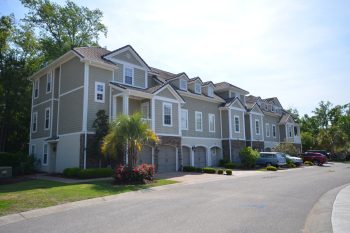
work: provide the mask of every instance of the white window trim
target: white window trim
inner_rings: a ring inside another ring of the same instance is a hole
[[[52,71],[50,71],[47,73],[46,80],[46,94],[51,93],[52,91],[52,83],[53,79],[52,75]],[[49,77],[50,79],[50,90],[48,91],[47,89],[49,81]]]
[[[202,93],[202,89],[201,91],[202,87],[201,84],[199,82],[195,82],[194,86],[195,84],[194,89],[196,94],[201,94]],[[199,87],[199,91],[197,91],[197,87],[196,89],[197,85]]]
[[[125,66],[124,64],[123,75],[123,82],[125,85],[129,85],[134,86],[134,68],[129,66]],[[131,84],[127,83],[126,82],[126,69],[130,69],[132,72],[132,82]]]
[[[202,112],[196,111],[195,112],[195,130],[201,132],[203,131],[203,116]],[[197,113],[201,115],[201,129],[198,129],[197,126],[197,119],[198,121],[197,117]]]
[[[270,127],[269,123],[267,123],[265,124],[266,132],[266,137],[270,137]]]
[[[48,165],[49,155],[49,148],[47,143],[43,144],[42,162],[41,160],[41,162],[43,166],[47,166]],[[45,149],[45,145],[47,149],[47,159],[46,163],[44,163],[44,159]]]
[[[31,128],[32,132],[32,133],[36,133],[38,129],[38,112],[33,112],[33,120]],[[36,126],[34,131],[33,129],[34,120],[35,120],[35,124]],[[34,116],[35,114],[35,118]]]
[[[240,128],[241,130],[240,123],[240,117],[238,115],[234,115],[234,132],[236,133],[240,133]],[[236,119],[238,119],[238,123],[239,129],[237,132],[236,127]]]
[[[41,80],[37,79],[34,81],[34,94],[33,92],[34,96],[34,100],[35,99],[39,98],[40,91],[39,86],[40,88],[40,82],[39,81]],[[37,85],[37,88],[38,92],[37,90],[38,95],[36,97],[35,95],[36,91],[35,93],[36,87]]]
[[[185,79],[180,79],[180,89],[186,91],[187,91],[188,87],[187,82]],[[185,87],[182,86],[182,82],[185,86]]]
[[[189,125],[188,118],[188,110],[186,109],[181,109],[181,129],[184,130],[188,130],[188,123]],[[186,115],[186,124],[187,122],[186,127],[183,126],[182,121],[182,114],[185,113]]]
[[[172,103],[164,102],[163,101],[162,110],[162,122],[163,126],[168,127],[172,127],[173,125],[172,110]],[[165,124],[165,113],[164,108],[165,106],[169,106],[170,108],[170,118],[171,124]]]
[[[276,126],[275,124],[272,124],[272,134],[273,138],[276,138],[277,137],[277,133]],[[275,131],[275,135],[274,133]],[[274,131],[274,129],[275,129],[275,130]]]
[[[46,108],[45,107],[44,118],[44,130],[49,130],[50,128],[51,114],[50,107]],[[46,127],[46,119],[47,121],[46,116],[47,110],[49,112],[48,125],[47,129]]]
[[[255,119],[255,123],[254,127],[255,129],[255,133],[256,135],[260,135],[260,127],[260,123],[258,119]],[[256,122],[257,124],[258,122],[258,130],[259,132],[257,132]]]
[[[95,91],[94,95],[95,94],[94,98],[95,102],[101,103],[105,103],[105,83],[101,82],[95,82]],[[102,85],[103,86],[103,90],[102,92],[97,90],[98,85]],[[97,98],[97,94],[102,94],[102,100],[98,100]]]
[[[215,132],[216,131],[215,122],[216,118],[215,120],[215,114],[209,113],[208,116],[208,122],[209,132]],[[213,125],[214,129],[212,131],[210,128],[210,120],[212,116],[213,118]]]

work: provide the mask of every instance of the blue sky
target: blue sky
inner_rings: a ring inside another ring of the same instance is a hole
[[[226,81],[247,90],[252,94],[264,98],[277,96],[285,108],[293,107],[298,109],[300,113],[311,113],[321,100],[328,100],[335,104],[345,104],[350,102],[350,1],[314,1],[310,0],[268,1],[254,0],[242,1],[192,1],[188,0],[170,1],[150,1],[82,0],[75,2],[93,9],[98,8],[104,12],[103,21],[108,28],[107,38],[102,37],[100,41],[101,46],[106,46],[110,51],[130,43],[149,65],[175,73],[185,72],[191,77],[200,76],[204,81],[211,80],[215,82]],[[0,15],[13,12],[18,19],[24,16],[25,10],[18,0],[0,0]]]

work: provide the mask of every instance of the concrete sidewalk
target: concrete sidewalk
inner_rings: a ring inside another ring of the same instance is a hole
[[[350,185],[348,185],[339,192],[335,200],[333,205],[332,218],[332,222],[333,232],[336,233],[346,233],[350,232]]]

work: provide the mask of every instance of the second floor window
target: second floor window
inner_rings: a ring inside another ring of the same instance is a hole
[[[215,116],[214,114],[210,114],[208,115],[209,119],[209,132],[215,132]]]
[[[163,103],[163,125],[166,126],[172,126],[172,104],[170,103]]]
[[[201,84],[198,82],[196,82],[195,85],[195,93],[200,94],[201,94]]]
[[[95,82],[95,102],[97,102],[104,103],[105,97],[105,84],[100,82]]]
[[[298,128],[296,127],[294,127],[294,136],[298,136]]]
[[[183,90],[187,91],[187,81],[183,79],[180,79],[180,89]]]
[[[34,112],[32,118],[32,131],[33,133],[37,132],[37,123],[38,113],[36,112]]]
[[[260,135],[260,127],[259,120],[255,120],[255,131],[256,135]]]
[[[291,139],[292,137],[292,127],[290,126],[288,126],[288,135]]]
[[[276,137],[276,125],[272,125],[272,134],[275,139]]]
[[[39,96],[39,79],[38,79],[34,81],[34,98],[38,98]]]
[[[203,125],[202,112],[197,112],[196,110],[195,115],[195,130],[198,131],[202,131],[203,129]]]
[[[44,129],[47,130],[50,128],[50,108],[46,108],[48,109],[45,109],[45,116]]]
[[[270,137],[270,128],[269,123],[266,123],[265,128],[266,126],[266,137]]]
[[[239,116],[234,116],[234,127],[235,133],[239,133],[240,131],[240,123]]]
[[[46,89],[46,93],[50,93],[51,91],[52,86],[51,88],[52,85],[52,72],[48,72],[47,75],[47,80]]]
[[[187,130],[188,128],[188,110],[186,109],[181,109],[181,129],[183,130]]]
[[[132,68],[126,67],[125,66],[124,75],[124,80],[125,84],[132,85],[133,85],[133,80],[134,72]]]

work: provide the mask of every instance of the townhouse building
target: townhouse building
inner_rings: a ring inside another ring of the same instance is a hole
[[[97,166],[96,156],[89,148],[93,142],[95,131],[92,125],[99,110],[104,110],[111,121],[115,119],[121,114],[130,115],[139,111],[143,119],[158,136],[161,141],[156,145],[144,145],[140,153],[138,163],[151,163],[155,165],[158,172],[178,171],[183,166],[191,165],[196,167],[217,166],[220,159],[225,158],[239,163],[239,151],[247,145],[262,151],[269,150],[281,142],[292,142],[300,149],[300,129],[291,116],[282,107],[277,98],[263,99],[249,95],[249,92],[226,82],[216,83],[209,81],[205,82],[199,77],[189,78],[185,72],[176,74],[150,67],[132,47],[128,45],[113,51],[98,47],[82,47],[73,49],[30,77],[33,84],[31,124],[29,151],[41,161],[40,170],[48,172],[61,172],[68,167],[79,167],[84,168]]]

